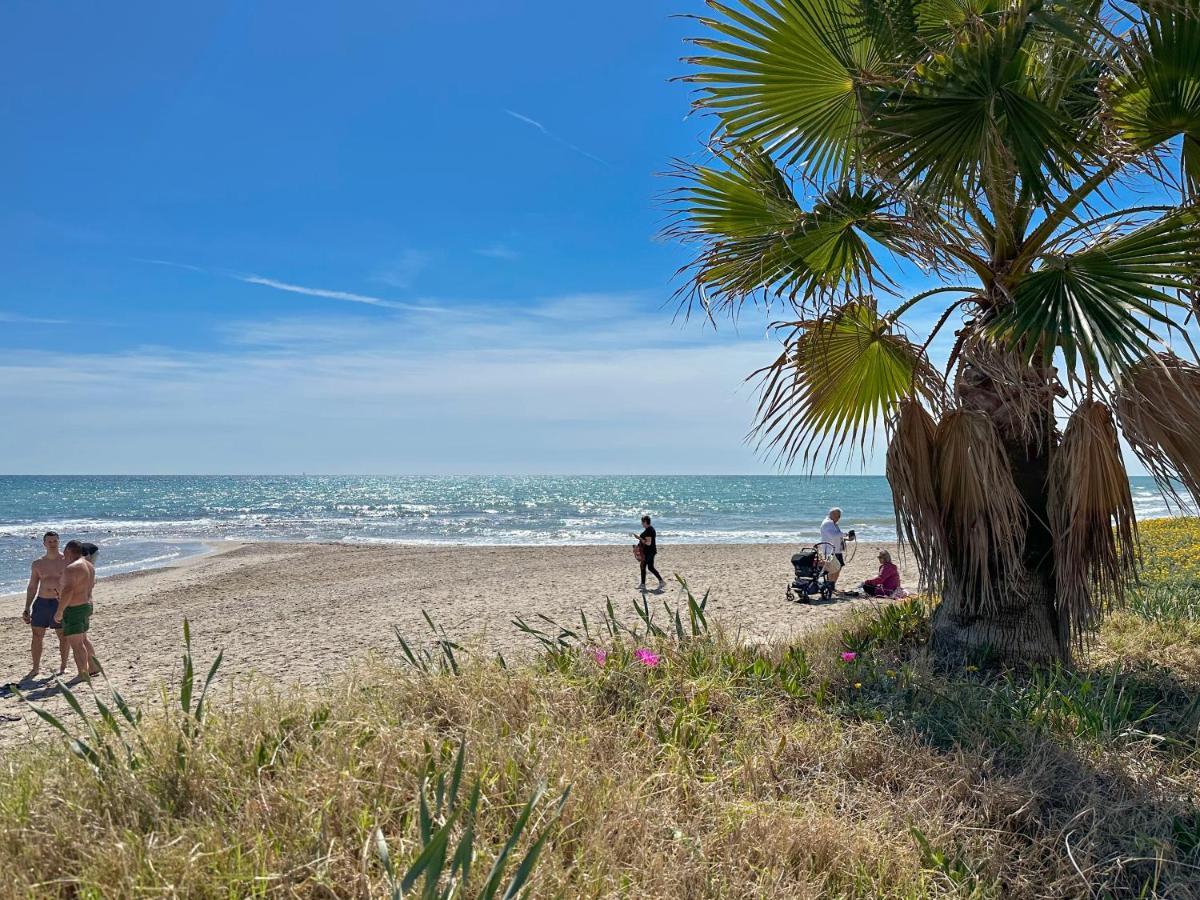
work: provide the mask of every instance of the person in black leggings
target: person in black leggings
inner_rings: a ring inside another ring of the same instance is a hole
[[[640,518],[644,530],[637,536],[643,545],[643,559],[640,564],[640,586],[643,591],[646,587],[646,576],[647,570],[658,579],[658,590],[662,590],[665,583],[662,577],[654,565],[657,550],[656,539],[656,529],[652,526],[650,516],[644,515]]]

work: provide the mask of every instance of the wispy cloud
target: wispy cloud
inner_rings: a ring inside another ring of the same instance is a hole
[[[396,317],[368,324],[360,318],[267,323],[253,340],[230,331],[231,342],[208,351],[148,346],[116,354],[18,351],[0,353],[0,414],[7,422],[33,416],[46,391],[67,393],[78,401],[77,444],[15,447],[5,463],[18,471],[260,471],[457,472],[740,470],[756,463],[740,439],[749,425],[752,398],[742,379],[764,356],[761,343],[716,346],[636,343],[633,335],[591,343],[563,339],[562,323],[526,318],[510,333],[505,311],[496,310],[492,319],[464,333],[460,320],[425,319],[415,333]],[[678,446],[694,448],[683,459]]]
[[[135,257],[133,261],[149,264],[180,269],[207,274],[208,271],[202,267],[190,264],[166,260],[151,258],[143,258]]]
[[[357,303],[392,309],[413,310],[413,305],[364,294],[294,284],[254,274],[232,274],[231,277],[244,283],[258,285],[286,292],[347,302]]]
[[[494,243],[487,246],[480,248],[475,251],[478,255],[500,260],[511,261],[515,260],[519,258],[519,253],[510,247],[502,243]]]
[[[526,124],[538,130],[545,136],[565,147],[579,154],[605,166],[610,165],[607,161],[569,142],[550,130],[540,122],[528,116],[510,109],[503,109],[505,113],[513,118]]]
[[[427,267],[430,261],[430,255],[423,251],[410,248],[403,251],[396,259],[392,261],[373,276],[372,280],[398,288],[406,288],[410,287],[420,272]]]
[[[212,274],[249,284],[266,287],[280,291],[302,295],[391,309],[415,312],[442,312],[439,307],[428,304],[402,302],[361,293],[296,284],[252,273],[242,273],[224,270],[212,270],[190,264],[158,259],[137,258],[136,261],[192,271],[205,274]]]
[[[0,322],[12,324],[38,325],[53,326],[60,326],[69,324],[68,320],[50,318],[34,317],[17,314],[13,314],[0,311]]]

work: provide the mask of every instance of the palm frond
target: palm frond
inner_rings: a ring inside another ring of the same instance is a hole
[[[901,542],[911,547],[917,562],[921,591],[941,590],[946,543],[936,485],[936,441],[937,425],[932,416],[916,398],[905,398],[898,402],[894,413],[888,422],[889,444],[886,459],[886,476],[892,492],[897,525],[897,534]]]
[[[1073,371],[1080,361],[1091,376],[1126,368],[1147,354],[1158,337],[1150,322],[1170,330],[1175,324],[1157,305],[1186,309],[1186,304],[1169,292],[1187,289],[1193,282],[1200,239],[1196,210],[1184,207],[1129,233],[1099,240],[1090,247],[1070,255],[1045,255],[1041,268],[1026,275],[1016,285],[1011,302],[1000,309],[988,329],[992,336],[1029,359],[1049,365],[1057,348],[1062,351],[1069,371]]]
[[[949,45],[966,33],[977,30],[982,26],[994,25],[1007,5],[1003,0],[921,0],[915,11],[920,39],[932,46],[941,48]]]
[[[892,171],[905,187],[939,199],[971,195],[983,188],[994,197],[1014,191],[1014,185],[1001,182],[1010,171],[1037,202],[1048,194],[1051,182],[1068,186],[1070,173],[1080,170],[1086,150],[1077,139],[1078,124],[1044,94],[1040,70],[1025,41],[1026,29],[1019,19],[983,31],[916,67],[913,79],[891,94],[870,122],[872,130],[867,142],[872,157]]]
[[[1134,35],[1125,70],[1108,88],[1111,120],[1119,136],[1140,150],[1152,149],[1178,136],[1183,137],[1180,159],[1184,186],[1193,194],[1200,190],[1200,3],[1195,0],[1150,0],[1142,4],[1143,14],[1141,26]]]
[[[1181,484],[1196,504],[1200,506],[1200,367],[1169,353],[1148,356],[1122,374],[1117,382],[1116,409],[1122,432],[1132,449],[1165,494],[1179,498],[1177,485]]]
[[[848,164],[872,91],[868,85],[881,60],[871,30],[864,27],[863,5],[853,0],[734,0],[727,3],[707,0],[719,16],[699,18],[702,23],[721,37],[693,39],[692,43],[708,53],[685,60],[702,70],[683,79],[703,86],[695,105],[718,114],[723,132],[739,141],[752,141],[772,150],[789,163],[805,161],[813,174],[839,171]],[[882,21],[877,17],[870,20],[877,29]]]
[[[872,242],[895,247],[905,241],[903,224],[887,213],[887,197],[879,191],[840,184],[826,191],[808,211],[801,208],[784,176],[766,153],[755,147],[742,147],[723,155],[724,168],[684,166],[678,172],[688,183],[673,196],[677,219],[666,234],[703,247],[690,268],[692,279],[686,289],[709,305],[729,306],[759,292],[771,297],[807,298],[851,286],[861,289],[878,277]]]
[[[829,461],[849,450],[858,449],[864,456],[876,426],[895,403],[910,397],[934,398],[942,389],[937,375],[922,352],[880,316],[871,298],[861,298],[816,321],[791,324],[795,332],[777,362],[751,377],[763,377],[756,434],[762,444],[775,450],[786,465],[799,458],[811,466],[822,456]]]
[[[1122,603],[1127,585],[1135,578],[1139,559],[1135,513],[1127,471],[1122,460],[1117,431],[1110,409],[1101,402],[1088,400],[1079,405],[1069,419],[1052,464],[1049,487],[1049,511],[1055,543],[1056,599],[1060,622],[1065,631],[1079,642],[1111,605]]]
[[[992,421],[984,413],[959,409],[944,416],[937,427],[935,481],[946,544],[942,590],[943,602],[955,618],[992,614],[1005,605],[1005,596],[1021,564],[1027,511],[1016,487],[1002,441]]]

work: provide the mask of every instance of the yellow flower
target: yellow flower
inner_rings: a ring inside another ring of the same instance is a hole
[[[978,667],[974,665],[969,665],[965,667],[967,672],[978,672]]]
[[[861,689],[862,685],[861,682],[857,682],[853,685],[856,690]]]

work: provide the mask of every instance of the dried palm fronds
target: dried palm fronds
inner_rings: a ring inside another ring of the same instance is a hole
[[[886,460],[886,475],[892,491],[899,541],[911,545],[918,564],[921,590],[940,589],[945,556],[945,541],[936,487],[936,438],[937,426],[931,414],[915,398],[900,401],[889,423],[889,444]]]
[[[956,393],[965,407],[986,411],[1005,434],[1020,435],[1031,444],[1044,444],[1054,429],[1053,405],[1056,397],[1065,396],[1066,392],[1060,384],[1055,367],[1040,368],[1026,364],[1015,354],[988,341],[976,338],[965,343],[961,352],[962,364],[959,368],[955,386]]]
[[[936,487],[946,545],[943,597],[959,613],[995,612],[1001,605],[1001,595],[1012,588],[1011,579],[1021,564],[1027,511],[1014,481],[1004,446],[990,418],[981,412],[959,409],[944,416],[936,431]]]
[[[1070,417],[1052,464],[1049,491],[1050,517],[1055,543],[1057,609],[1065,632],[1081,642],[1085,630],[1091,628],[1111,605],[1122,602],[1127,584],[1136,576],[1139,555],[1135,515],[1127,472],[1123,463],[1116,428],[1109,407],[1097,401],[1084,401]]]
[[[1179,500],[1175,482],[1181,483],[1196,503],[1200,505],[1200,367],[1169,353],[1147,356],[1121,376],[1115,394],[1117,402],[1116,412],[1124,435],[1134,452],[1155,479],[1163,492]]]

